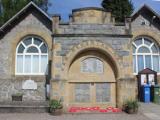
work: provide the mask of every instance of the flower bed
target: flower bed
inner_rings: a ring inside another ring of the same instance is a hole
[[[108,112],[112,113],[110,112],[114,113],[118,113],[121,112],[121,109],[112,107],[103,108],[97,107],[71,107],[70,109],[69,107],[69,112],[72,113],[85,112],[86,111],[93,112],[106,113],[110,113]]]

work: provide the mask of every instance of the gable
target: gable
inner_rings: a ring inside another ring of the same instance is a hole
[[[46,26],[46,28],[48,28],[51,32],[52,28],[52,21],[50,17],[45,13],[36,5],[32,2],[31,2],[27,5],[20,11],[14,16],[3,25],[0,29],[0,38],[2,37],[13,28],[22,21],[29,15],[31,14],[37,18],[42,24]]]
[[[137,22],[135,23],[142,22],[138,24],[143,24],[144,21],[145,23],[145,24],[149,25],[147,26],[153,25],[154,27],[159,29],[160,31],[160,18],[159,14],[156,13],[153,9],[146,5],[143,6],[136,12],[131,16],[131,19],[132,23]]]

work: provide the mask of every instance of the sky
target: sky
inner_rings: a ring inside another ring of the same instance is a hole
[[[68,19],[69,14],[73,13],[72,12],[72,9],[86,7],[101,7],[101,4],[102,0],[49,0],[49,6],[48,13],[52,15],[53,14],[60,14],[62,18],[63,21],[67,21]],[[156,11],[156,12],[160,14],[160,0],[132,0],[135,10],[135,11],[139,8],[144,4],[146,4]]]

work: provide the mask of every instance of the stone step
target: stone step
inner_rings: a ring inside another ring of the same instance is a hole
[[[0,103],[0,113],[43,113],[48,112],[49,108],[48,102],[46,101],[44,102],[10,102]]]

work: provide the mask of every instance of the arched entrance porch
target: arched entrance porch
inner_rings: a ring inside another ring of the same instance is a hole
[[[95,46],[93,46],[94,44],[86,46],[87,47],[80,48],[75,49],[75,47],[73,54],[69,53],[68,58],[65,59],[69,62],[64,63],[67,67],[64,68],[65,73],[64,76],[67,81],[66,94],[67,96],[65,100],[65,104],[68,106],[98,106],[102,107],[107,106],[111,106],[116,107],[116,80],[120,75],[119,69],[118,65],[115,60],[115,57],[117,57],[114,52],[110,47],[107,47],[97,42]]]

